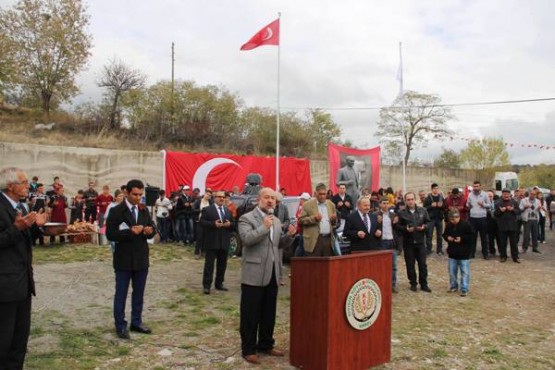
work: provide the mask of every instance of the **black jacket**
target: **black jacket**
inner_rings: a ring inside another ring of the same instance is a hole
[[[509,199],[508,201],[504,201],[503,199],[499,199],[494,206],[494,215],[497,222],[499,232],[500,231],[518,231],[517,222],[517,217],[521,212],[519,205],[517,201],[513,199]],[[507,210],[503,211],[500,208],[504,208],[508,205],[514,206],[512,211]]]
[[[40,235],[40,230],[35,225],[29,229],[21,231],[15,227],[14,223],[17,213],[5,196],[6,195],[0,193],[0,302],[11,302],[20,301],[28,298],[30,294],[35,295],[35,288],[33,276],[31,239]]]
[[[444,197],[440,194],[435,197],[431,192],[425,199],[423,203],[423,207],[427,210],[430,220],[443,220],[444,212],[445,201]],[[436,203],[438,202],[442,202],[442,206],[432,206],[432,203]]]
[[[353,210],[354,207],[351,196],[347,194],[345,194],[343,201],[339,195],[338,193],[331,198],[331,200],[335,205],[340,218],[345,219],[346,219]],[[349,206],[347,207],[344,202],[349,202]],[[343,202],[341,206],[337,206],[339,202]]]
[[[133,218],[125,200],[122,203],[112,208],[106,223],[106,233],[108,240],[116,242],[115,250],[113,256],[113,266],[115,270],[132,271],[139,271],[149,268],[149,248],[147,239],[154,237],[156,232],[147,237],[142,233],[138,235],[134,235],[131,231],[131,227],[135,225],[152,226],[156,231],[148,210],[146,207],[138,207],[137,223]]]
[[[447,252],[450,259],[465,260],[470,258],[472,250],[472,244],[474,233],[472,226],[466,221],[460,220],[457,226],[450,222],[446,222],[445,230],[443,234],[443,238],[448,244]],[[450,236],[453,237],[460,237],[461,239],[460,243],[450,242],[446,239]]]
[[[403,236],[403,242],[404,246],[415,244],[421,244],[425,243],[426,229],[420,231],[415,229],[413,232],[408,232],[407,227],[418,227],[423,225],[426,226],[430,221],[427,211],[423,208],[417,206],[415,212],[411,213],[407,208],[398,212],[399,221],[397,225],[397,229]]]
[[[370,232],[368,232],[358,211],[353,212],[347,217],[344,228],[343,233],[351,242],[351,251],[380,250],[380,238],[376,237],[375,234],[376,230],[380,229],[381,225],[378,224],[376,214],[370,214],[368,215],[370,222]],[[357,236],[359,231],[364,231],[365,235],[362,239]]]
[[[204,237],[203,243],[204,249],[211,250],[221,250],[219,249],[227,250],[230,244],[231,234],[234,229],[235,221],[232,216],[227,207],[223,206],[225,216],[223,221],[230,221],[232,225],[228,228],[220,227],[216,227],[216,222],[220,220],[219,213],[215,204],[210,205],[201,210],[200,225],[204,229],[203,239]]]

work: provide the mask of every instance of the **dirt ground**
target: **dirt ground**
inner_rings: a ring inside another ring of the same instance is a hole
[[[170,255],[153,256],[146,290],[144,320],[155,332],[149,336],[132,334],[132,341],[119,341],[113,333],[112,305],[114,278],[108,246],[86,246],[99,256],[92,261],[62,263],[45,259],[48,251],[39,252],[35,269],[38,295],[33,304],[33,324],[26,369],[82,368],[87,369],[291,369],[288,357],[278,358],[262,357],[263,365],[255,366],[245,363],[240,356],[239,320],[240,260],[230,259],[226,280],[230,292],[214,292],[209,296],[203,295],[201,285],[203,261],[194,259],[189,247],[171,246],[178,251]],[[378,368],[383,369],[555,369],[555,353],[555,232],[548,232],[548,243],[540,246],[542,255],[529,252],[521,256],[522,264],[500,263],[498,259],[486,260],[479,258],[472,260],[470,293],[466,298],[448,292],[447,256],[432,255],[428,258],[430,293],[409,291],[403,257],[399,258],[398,280],[400,293],[393,295],[392,354],[391,362]],[[286,285],[279,291],[276,346],[289,351],[289,282],[286,278]],[[165,250],[170,246],[154,245],[153,250]]]

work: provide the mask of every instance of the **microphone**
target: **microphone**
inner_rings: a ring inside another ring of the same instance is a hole
[[[272,208],[270,208],[267,210],[267,214],[271,216],[275,215],[274,214],[274,209]]]

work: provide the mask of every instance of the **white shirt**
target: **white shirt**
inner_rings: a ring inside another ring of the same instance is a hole
[[[326,202],[322,203],[318,202],[318,210],[322,217],[319,224],[320,232],[320,234],[325,235],[327,235],[331,234],[331,225],[328,213],[328,210]]]
[[[392,221],[389,215],[389,213],[385,212],[382,215],[382,240],[392,240],[394,239],[392,225]]]
[[[166,197],[162,198],[164,199],[157,198],[155,205],[156,213],[156,217],[161,218],[165,218],[169,216],[169,212],[172,208],[171,201]]]

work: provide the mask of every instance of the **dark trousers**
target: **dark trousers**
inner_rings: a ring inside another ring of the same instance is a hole
[[[538,225],[539,226],[538,235],[538,241],[540,242],[544,242],[545,240],[545,229],[546,217],[540,214],[540,217]]]
[[[443,241],[442,237],[443,231],[443,219],[432,219],[427,226],[427,235],[426,239],[427,251],[428,253],[432,253],[432,240],[434,228],[436,231],[436,252],[438,253],[442,252],[442,245]]]
[[[212,284],[214,272],[214,262],[217,261],[216,270],[215,287],[219,287],[223,286],[224,278],[227,265],[228,254],[227,253],[227,249],[222,249],[214,250],[210,249],[205,251],[205,256],[203,278],[203,288],[210,288]]]
[[[474,237],[472,243],[472,247],[471,258],[475,257],[477,246],[477,239],[479,234],[482,252],[483,257],[485,258],[489,256],[489,251],[487,233],[487,217],[481,218],[469,218],[469,223],[473,226],[474,230]]]
[[[14,302],[0,303],[0,370],[23,369],[23,365],[27,349],[27,344],[30,331],[31,309],[31,299],[30,295],[27,299]]]
[[[144,292],[148,273],[148,269],[138,271],[133,271],[115,270],[115,278],[114,313],[115,326],[117,330],[124,330],[127,326],[127,322],[125,319],[125,310],[128,291],[130,280],[132,284],[132,292],[131,301],[132,305],[131,314],[131,326],[142,326],[142,316]]]
[[[84,217],[85,217],[84,221],[88,222],[90,221],[94,222],[96,220],[97,214],[97,209],[96,207],[92,207],[90,208],[86,208]]]
[[[500,242],[498,246],[499,252],[502,258],[507,258],[507,242],[509,241],[510,244],[511,256],[513,259],[518,258],[518,243],[517,239],[518,233],[516,229],[512,231],[499,231],[499,236]]]
[[[275,269],[273,269],[270,283],[266,286],[252,286],[244,284],[241,285],[240,322],[240,327],[242,354],[244,356],[254,354],[258,351],[264,352],[273,349],[275,342],[273,336],[275,323],[278,287],[275,275]]]
[[[161,218],[163,217],[157,217],[157,225],[159,230],[160,236],[160,241],[163,242],[167,242],[169,238],[170,219],[167,217]]]
[[[404,257],[406,265],[408,279],[411,285],[416,286],[417,284],[417,277],[415,267],[415,261],[418,265],[418,281],[422,287],[428,287],[427,276],[428,274],[427,269],[426,254],[426,248],[423,242],[419,244],[405,244],[403,250],[404,248]]]
[[[523,223],[523,249],[526,250],[530,244],[530,240],[533,248],[535,251],[538,247],[538,234],[539,228],[537,219],[532,219],[534,220],[529,220]]]
[[[498,250],[500,245],[500,240],[497,223],[495,219],[491,218],[487,220],[487,230],[488,240],[489,252],[493,257],[496,253],[496,251],[495,246],[497,246]]]
[[[309,257],[325,257],[332,256],[332,240],[331,235],[319,235],[314,249],[312,252],[306,252],[305,250],[305,255]]]

